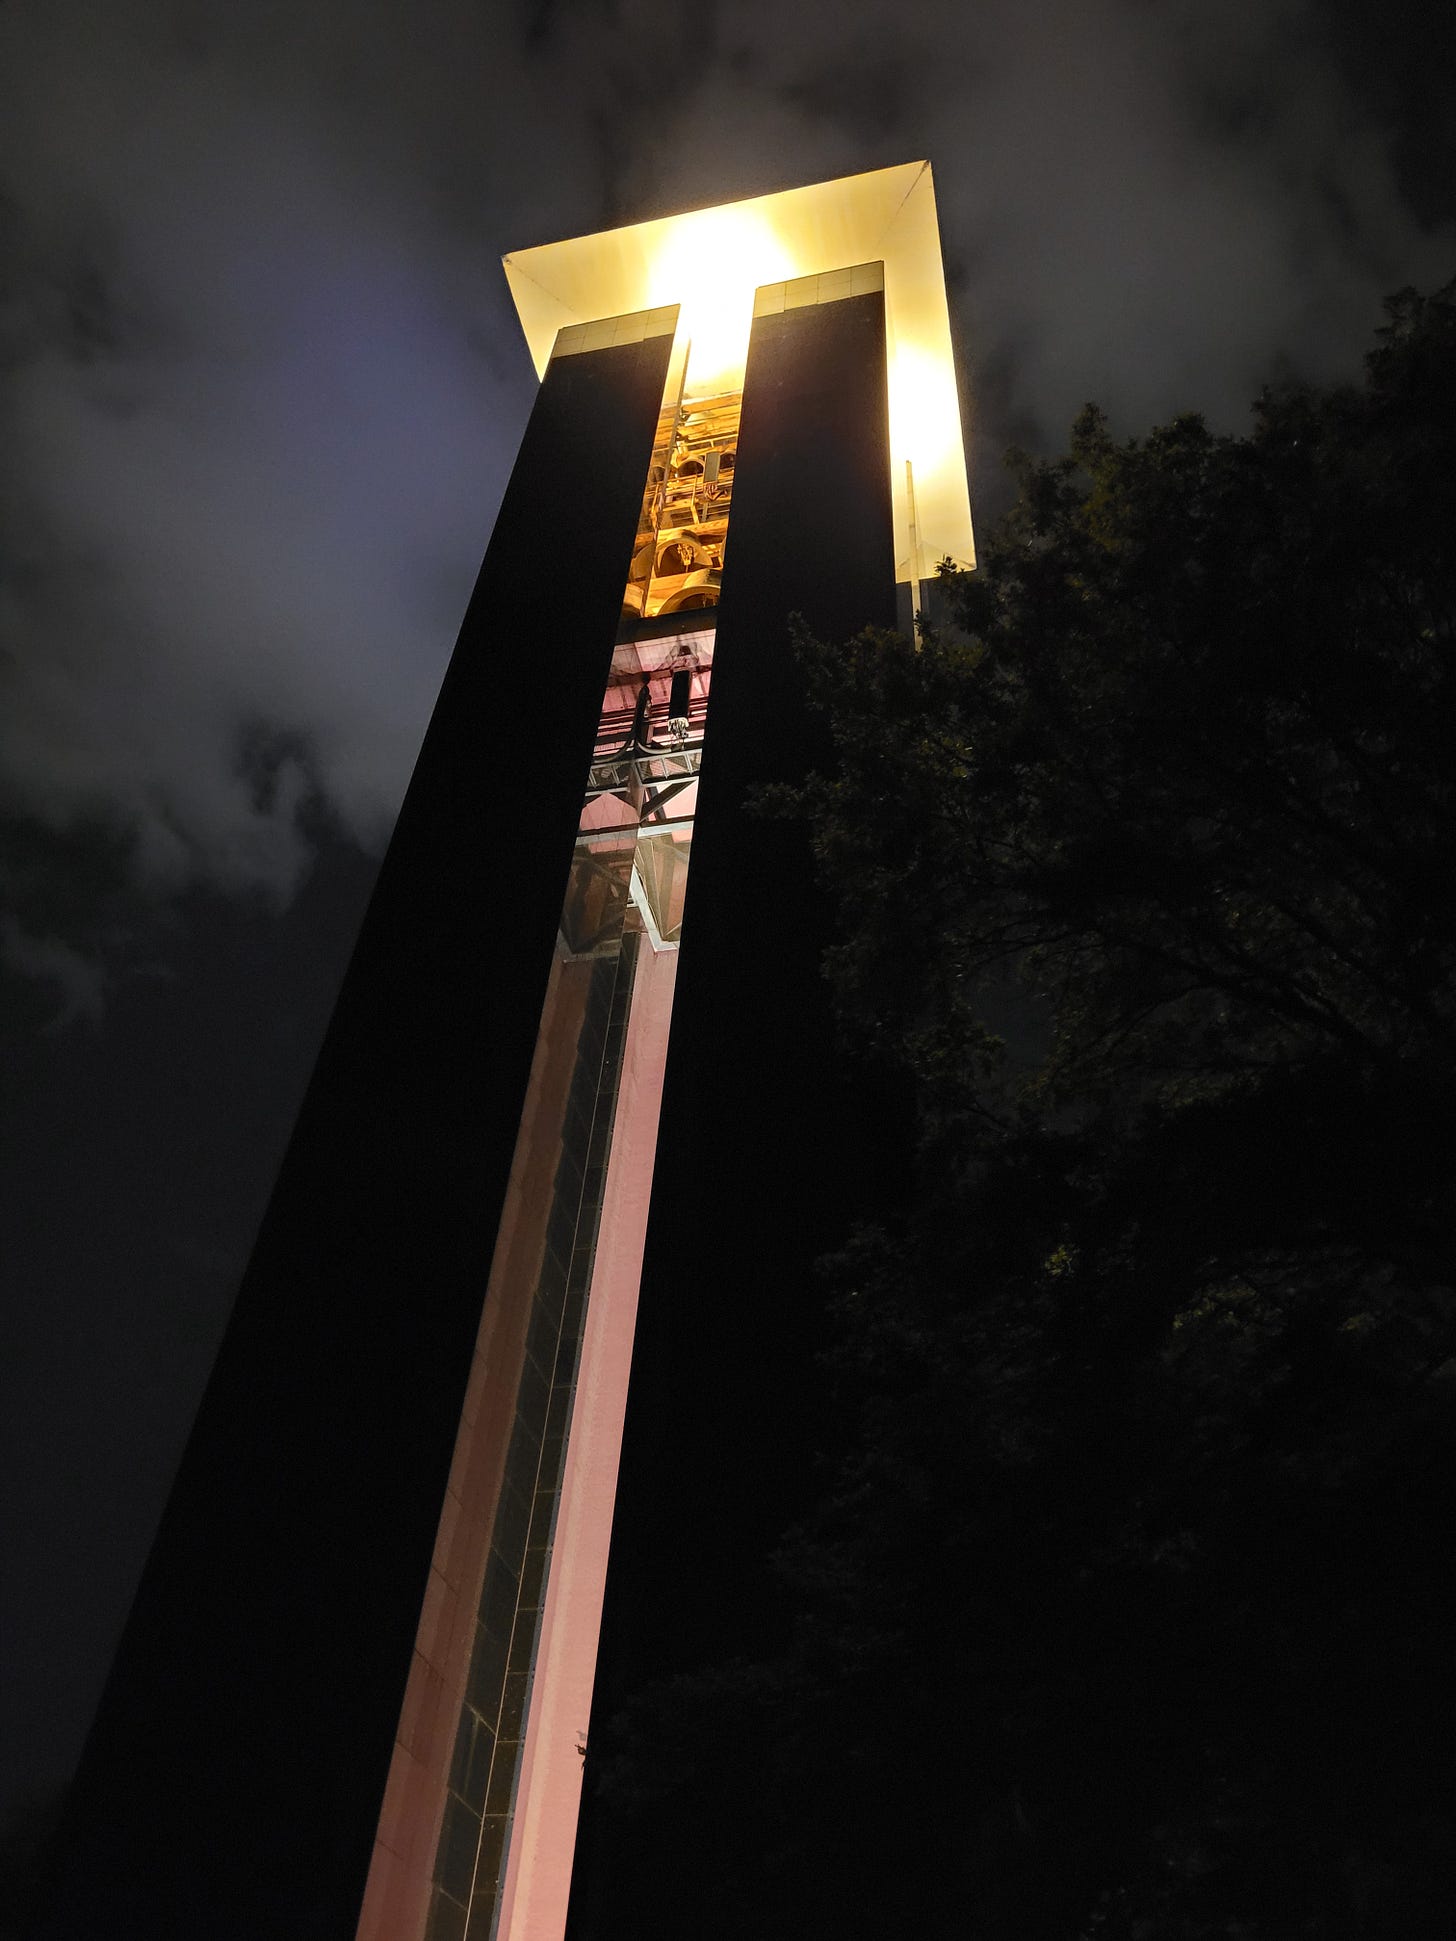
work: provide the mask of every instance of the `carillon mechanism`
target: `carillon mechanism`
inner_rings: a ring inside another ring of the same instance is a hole
[[[645,932],[654,950],[674,947],[679,939],[711,676],[712,626],[698,622],[697,631],[622,642],[616,648],[587,785],[561,930],[562,950],[571,961],[614,951],[623,930]]]
[[[732,494],[741,395],[733,393],[686,401],[662,415],[623,604],[623,621],[648,619],[717,606]]]

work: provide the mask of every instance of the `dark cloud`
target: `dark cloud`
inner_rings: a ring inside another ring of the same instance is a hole
[[[241,722],[308,737],[317,784],[360,840],[377,845],[405,779],[529,397],[529,380],[495,266],[504,248],[616,220],[928,153],[935,162],[958,308],[981,458],[1010,431],[1051,441],[1088,394],[1130,428],[1189,406],[1235,425],[1251,393],[1280,364],[1321,378],[1352,367],[1386,288],[1443,273],[1451,238],[1423,227],[1400,194],[1384,132],[1325,52],[1308,10],[1296,5],[889,5],[842,9],[827,39],[820,15],[752,0],[729,11],[527,4],[510,16],[460,4],[247,7],[24,0],[5,16],[3,175],[13,230],[6,328],[5,786],[23,808],[56,824],[110,812],[133,834],[136,871],[164,892],[196,879],[290,895],[308,858],[289,789],[261,799],[234,755]]]
[[[866,140],[894,136],[915,123],[920,97],[911,64],[889,34],[880,32],[835,49],[818,66],[789,80],[784,87],[785,99],[811,118],[820,118]]]

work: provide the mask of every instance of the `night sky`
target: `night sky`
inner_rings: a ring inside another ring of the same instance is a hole
[[[335,992],[531,402],[534,381],[498,264],[506,249],[925,156],[934,163],[979,517],[1005,503],[999,454],[1011,442],[1050,452],[1089,396],[1128,434],[1189,408],[1237,431],[1259,386],[1284,373],[1324,381],[1355,373],[1388,291],[1456,273],[1453,29],[1410,0],[944,5],[866,0],[836,8],[531,4],[14,0],[0,15],[0,988],[0,1259],[3,1263],[4,1806],[63,1782],[76,1756]],[[548,733],[549,612],[538,639],[521,642],[521,708]]]

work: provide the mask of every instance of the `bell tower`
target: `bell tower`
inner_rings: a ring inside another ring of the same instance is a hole
[[[876,1170],[872,1117],[837,1070],[809,859],[745,806],[758,785],[801,775],[823,752],[789,675],[791,614],[830,641],[894,620],[940,557],[971,561],[970,519],[931,173],[920,163],[514,253],[504,264],[541,385],[450,667],[83,1762],[50,1936],[143,1932],[152,1941],[330,1936],[330,1941],[560,1941],[565,1918],[638,1304],[646,1380],[688,1365],[658,1352],[692,1314],[728,1326],[766,1271],[800,1286]],[[713,1538],[707,1505],[680,1530],[682,1568]]]

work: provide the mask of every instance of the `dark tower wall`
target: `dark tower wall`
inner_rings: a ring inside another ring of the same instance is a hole
[[[884,303],[875,264],[855,278],[863,293],[810,303],[801,285],[776,312],[762,292],[751,340],[663,1103],[593,1725],[608,1750],[613,1711],[639,1685],[673,1670],[685,1633],[694,1659],[752,1653],[761,1641],[743,1628],[764,1603],[751,1564],[779,1534],[797,1481],[783,1467],[804,1440],[796,1431],[820,1300],[812,1266],[891,1185],[902,1121],[847,1071],[837,1050],[821,960],[830,929],[802,832],[745,812],[747,794],[760,783],[797,778],[826,755],[800,698],[788,644],[791,613],[831,643],[895,619]],[[570,1933],[600,1938],[693,1931],[693,1905],[664,1906],[676,1876],[671,1853],[630,1850],[606,1803],[587,1801]],[[721,1836],[750,1866],[761,1802],[745,1798],[739,1830]],[[734,1604],[732,1558],[744,1558],[742,1603]]]
[[[617,330],[615,344],[554,357],[540,390],[436,710],[83,1761],[43,1935],[52,1941],[134,1936],[139,1941],[348,1941],[354,1930],[517,1130],[676,321],[670,310]]]

